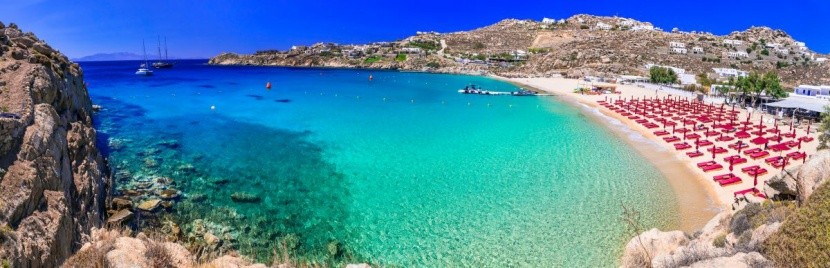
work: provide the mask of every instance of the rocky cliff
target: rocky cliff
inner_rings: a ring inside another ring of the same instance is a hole
[[[83,79],[83,74],[79,66],[32,34],[23,32],[12,23],[7,27],[0,22],[0,178],[0,259],[14,267],[55,267],[60,265],[87,240],[90,229],[102,226],[109,181],[106,165],[95,143],[96,133],[92,125],[92,106]]]

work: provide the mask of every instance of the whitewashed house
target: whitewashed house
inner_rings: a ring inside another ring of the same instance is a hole
[[[621,21],[617,24],[620,26],[626,27],[630,27],[634,26],[635,22],[631,20],[627,19],[625,19]]]
[[[669,42],[669,47],[672,48],[684,48],[686,47],[685,43],[680,42],[676,42],[672,41],[673,42]]]
[[[423,53],[423,50],[421,48],[415,47],[405,47],[401,49],[401,52],[407,54],[419,54]]]
[[[746,77],[748,74],[748,72],[731,68],[713,68],[713,70],[716,74],[722,78],[736,77]]]
[[[704,49],[702,47],[696,46],[692,48],[693,53],[696,54],[704,54]]]
[[[820,96],[830,96],[830,86],[826,85],[819,86],[809,85],[800,85],[794,89],[795,94],[799,95],[819,97]]]
[[[745,58],[749,57],[748,53],[744,51],[729,51],[731,52],[727,52],[727,57],[730,58],[740,59],[741,58]]]
[[[822,63],[827,62],[828,58],[824,57],[818,57],[820,58],[816,58],[815,61],[818,63]]]
[[[728,39],[724,39],[723,43],[726,44],[730,45],[737,46],[743,45],[743,41],[742,40]]]
[[[554,24],[558,21],[556,19],[546,18],[546,17],[542,19],[542,23],[550,24]]]
[[[645,24],[640,24],[632,27],[631,28],[632,31],[652,31],[655,29],[654,26]]]
[[[686,48],[672,47],[669,52],[672,54],[687,54],[688,52],[688,50]]]
[[[779,54],[780,53],[785,55],[790,53],[789,49],[783,48],[776,48],[776,50]]]
[[[781,47],[782,45],[778,43],[768,43],[764,46],[766,46],[766,48],[770,48],[777,49]]]
[[[598,22],[596,26],[596,29],[603,30],[610,30],[614,27],[612,25],[601,22]]]

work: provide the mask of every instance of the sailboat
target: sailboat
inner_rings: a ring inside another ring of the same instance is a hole
[[[137,75],[149,76],[153,75],[153,71],[148,68],[148,66],[146,54],[146,47],[144,41],[142,41],[144,59],[144,63],[140,65],[140,68],[134,73]]]
[[[172,68],[173,64],[167,61],[167,49],[166,39],[165,37],[165,41],[164,60],[162,60],[161,49],[161,44],[160,39],[159,37],[158,44],[158,61],[153,63],[152,66],[155,68]]]

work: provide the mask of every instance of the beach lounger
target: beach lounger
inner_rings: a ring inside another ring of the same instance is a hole
[[[707,161],[698,163],[697,164],[698,167],[703,167],[711,165],[718,164],[714,161]]]
[[[718,182],[721,186],[725,186],[742,182],[742,180],[738,177],[734,177],[732,178],[718,181]]]
[[[794,152],[787,154],[787,158],[788,157],[794,160],[799,160],[805,157],[806,157],[806,153],[798,152]]]
[[[708,146],[713,145],[713,143],[707,140],[701,140],[697,142],[697,145],[702,146],[700,147],[704,147]]]
[[[745,167],[740,170],[743,172],[748,172],[753,170],[760,169],[760,166],[756,165],[751,166]]]
[[[645,128],[649,129],[659,128],[659,125],[652,123],[647,123],[642,126],[647,127]]]
[[[728,150],[721,147],[711,147],[713,148],[708,148],[707,151],[712,152],[714,151],[715,154],[726,153],[727,151]]]
[[[700,135],[698,134],[693,134],[695,133],[687,135],[686,134],[686,139],[692,139],[692,140],[700,138]]]
[[[662,138],[667,142],[670,143],[676,142],[680,140],[681,139],[674,136],[670,136],[672,137],[666,137]]]
[[[734,192],[734,197],[736,197],[747,194],[751,193],[755,194],[754,193],[758,192],[758,190],[754,188],[749,188],[751,189],[746,189]]]
[[[759,168],[751,170],[744,172],[751,176],[755,176],[756,174],[759,176],[761,176],[767,173],[768,171],[767,169],[763,168]]]
[[[763,151],[763,149],[759,148],[755,148],[753,149],[745,150],[744,153],[746,155],[751,155]]]
[[[676,143],[678,144],[674,144],[675,149],[678,150],[683,150],[690,149],[692,146],[686,143]]]
[[[779,162],[774,162],[768,163],[772,166],[778,169],[779,168],[785,167],[785,166],[790,164],[789,162],[781,161],[777,161]]]
[[[805,137],[801,137],[800,140],[802,140],[804,142],[808,143],[814,140],[814,138],[806,136]]]
[[[654,135],[659,136],[664,136],[670,134],[670,132],[662,130],[658,131],[656,131],[655,130]]]
[[[765,157],[769,155],[769,152],[765,151],[761,151],[756,153],[750,154],[750,157],[753,159],[757,159]]]
[[[728,142],[733,140],[736,138],[729,136],[722,136],[724,137],[720,137],[715,140],[723,142]],[[737,147],[737,145],[734,146]],[[731,148],[731,145],[730,146]]]
[[[702,167],[702,169],[704,172],[708,172],[715,171],[723,169],[723,166],[719,164],[714,164],[710,165]]]
[[[775,156],[765,159],[766,164],[767,163],[778,162],[783,160],[783,157],[779,156]]]
[[[699,157],[704,155],[704,153],[697,151],[691,151],[686,153],[688,157],[693,158]]]
[[[733,175],[735,174],[729,173],[728,174],[724,174],[715,176],[713,178],[714,181],[717,181],[726,179],[730,179],[737,176]]]

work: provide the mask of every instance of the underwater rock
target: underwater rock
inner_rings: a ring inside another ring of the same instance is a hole
[[[196,172],[196,168],[191,164],[187,163],[188,164],[183,164],[178,166],[177,169],[178,170],[182,172],[189,173],[194,173]]]
[[[230,182],[231,181],[225,178],[216,178],[211,180],[211,182],[215,185],[219,186],[224,185]]]
[[[261,201],[261,199],[258,195],[246,192],[234,192],[231,196],[232,201],[240,203],[257,203]]]
[[[163,185],[170,185],[175,183],[171,178],[165,177],[157,177],[155,181],[156,181],[156,183]]]
[[[165,208],[163,209],[168,209],[172,208],[173,204],[173,202],[168,201],[165,201],[161,202],[161,207]]]
[[[121,139],[111,138],[110,138],[108,142],[108,147],[114,151],[118,151],[122,149],[123,149],[124,145],[125,145],[125,141]]]
[[[132,176],[132,174],[127,170],[122,169],[122,170],[117,171],[114,176],[117,181],[121,181],[121,182],[130,180]]]
[[[217,236],[214,235],[210,232],[206,232],[203,237],[204,240],[209,246],[213,246],[219,244],[220,240]]]
[[[175,199],[179,197],[179,193],[177,190],[173,189],[167,189],[160,192],[159,195],[161,198],[166,200]]]
[[[173,149],[179,148],[180,145],[178,141],[176,140],[170,139],[172,140],[164,140],[157,143],[157,144],[168,148]]]
[[[115,197],[117,198],[113,198],[111,203],[111,207],[117,210],[127,209],[131,209],[133,206],[132,201],[129,200],[125,198]]]
[[[150,211],[150,212],[158,208],[160,204],[162,201],[159,199],[152,199],[145,201],[138,205],[138,209],[140,209],[146,211]]]
[[[107,223],[112,224],[119,224],[122,222],[129,220],[133,215],[133,213],[128,209],[121,209],[107,219]]]
[[[207,199],[206,195],[204,194],[199,193],[197,194],[190,195],[190,200],[192,200],[194,202],[201,202]]]
[[[158,164],[156,160],[152,158],[145,158],[144,161],[144,167],[149,168],[154,168],[158,166]]]
[[[104,108],[100,105],[93,104],[92,107],[92,111],[94,112],[98,112]]]

